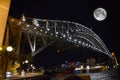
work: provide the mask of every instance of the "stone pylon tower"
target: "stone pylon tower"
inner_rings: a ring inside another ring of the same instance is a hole
[[[3,46],[5,43],[8,44],[7,40],[8,41],[8,38],[7,38],[8,37],[8,31],[6,30],[7,28],[6,28],[7,18],[8,18],[8,12],[9,12],[10,4],[11,3],[11,0],[0,0],[0,46]],[[7,43],[6,42],[7,42]]]
[[[118,66],[119,65],[115,54],[113,51],[112,54],[113,64],[114,66]]]
[[[0,47],[2,47],[4,45],[8,45],[9,43],[9,38],[8,34],[9,36],[8,31],[9,31],[7,27],[6,29],[6,26],[8,15],[9,10],[10,6],[11,0],[0,0]],[[2,64],[1,59],[1,55],[0,57],[0,75],[4,72],[1,70],[2,68],[1,69],[2,65],[1,62]],[[3,78],[4,77],[0,76],[0,80],[3,80]]]

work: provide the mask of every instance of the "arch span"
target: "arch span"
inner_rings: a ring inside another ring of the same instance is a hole
[[[11,18],[9,19],[9,23],[10,25],[15,24],[17,26],[21,26],[21,29],[23,33],[27,34],[28,39],[31,49],[31,50],[34,56],[36,54],[47,46],[51,44],[52,44],[52,42],[50,43],[51,42],[48,43],[45,37],[48,37],[54,39],[63,39],[67,41],[72,42],[76,44],[78,44],[84,47],[90,48],[94,50],[105,54],[109,56],[110,57],[111,57],[111,53],[109,51],[106,46],[97,34],[87,27],[81,24],[73,22],[61,20],[53,20],[43,19],[31,18],[23,16],[21,20],[17,20],[13,18]],[[36,35],[38,38],[38,35],[42,39],[45,46],[37,50],[36,49],[37,44],[36,43]],[[34,36],[32,41],[30,39],[30,35],[33,35]]]

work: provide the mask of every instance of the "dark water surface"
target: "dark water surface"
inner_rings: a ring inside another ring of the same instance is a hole
[[[110,70],[101,72],[93,73],[84,73],[90,75],[91,80],[120,80],[120,68],[119,70],[117,69],[115,70]],[[61,75],[63,74],[60,74],[56,77],[57,76],[51,77],[51,80],[63,80],[71,75],[74,75],[72,74],[68,74],[70,75],[65,74]],[[79,73],[78,75],[80,75]]]
[[[112,71],[101,72],[97,73],[90,73],[91,79],[92,80],[120,80],[120,75],[116,70],[112,70]]]

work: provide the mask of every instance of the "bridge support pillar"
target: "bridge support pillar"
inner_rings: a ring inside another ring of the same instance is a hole
[[[0,46],[4,46],[3,45],[5,41],[3,40],[5,40],[5,36],[7,29],[6,31],[6,26],[8,14],[11,0],[0,0],[0,38],[1,36],[0,41]]]
[[[115,54],[113,51],[112,54],[113,66],[117,67],[119,65]]]
[[[8,45],[9,43],[9,38],[8,33],[9,35],[8,30],[7,28],[6,30],[6,26],[8,15],[9,9],[11,1],[12,0],[0,0],[0,47],[4,45]],[[2,77],[3,74],[1,60],[1,55],[0,57],[0,80],[3,80],[3,75]]]

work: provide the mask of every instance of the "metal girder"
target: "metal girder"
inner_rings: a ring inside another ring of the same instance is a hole
[[[68,21],[56,20],[40,19],[24,17],[24,21],[23,22],[27,25],[22,26],[22,31],[25,32],[30,35],[34,35],[33,46],[30,39],[28,35],[28,39],[30,46],[34,53],[40,53],[38,52],[45,48],[46,47],[51,44],[52,41],[47,42],[47,38],[50,38],[54,40],[55,42],[55,39],[61,39],[81,45],[85,47],[88,47],[99,52],[101,52],[109,56],[110,57],[111,57],[111,53],[109,51],[106,46],[97,34],[95,34],[92,30],[85,26],[81,24],[73,22]],[[35,38],[39,36],[42,40],[43,45],[44,43],[43,47],[39,48],[36,52],[35,48],[36,44],[36,40],[38,40]]]

